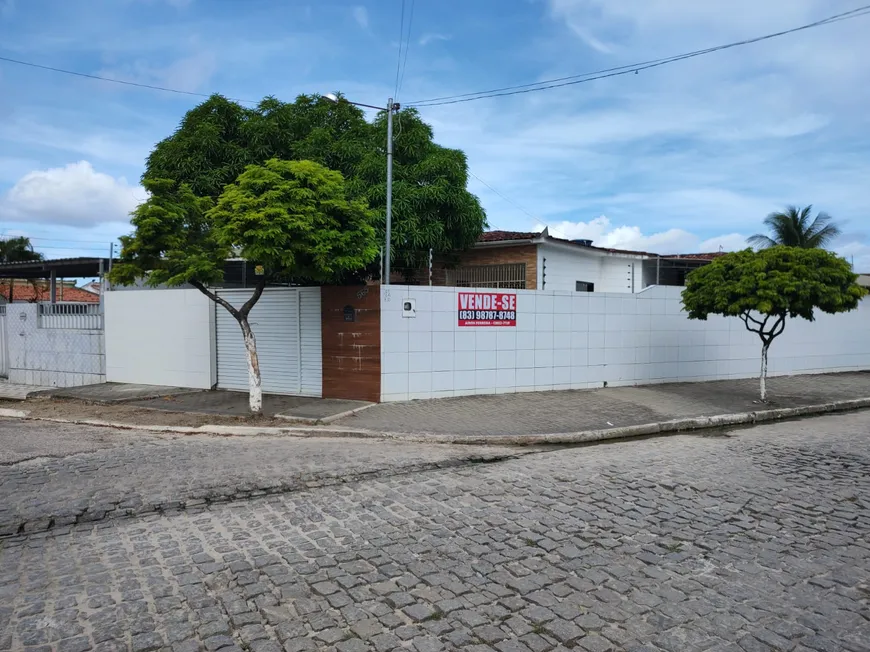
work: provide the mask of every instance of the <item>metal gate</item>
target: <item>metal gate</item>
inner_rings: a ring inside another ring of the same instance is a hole
[[[9,369],[7,337],[6,318],[6,304],[0,304],[0,377],[4,378],[8,378]]]
[[[319,288],[270,288],[265,290],[249,316],[249,322],[255,334],[264,393],[286,394],[321,397],[322,389],[321,309]],[[216,304],[217,386],[222,389],[249,391],[246,355],[243,338],[238,322],[222,307]],[[250,289],[218,290],[218,295],[239,308],[253,293]]]

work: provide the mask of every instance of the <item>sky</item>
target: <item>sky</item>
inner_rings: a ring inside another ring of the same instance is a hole
[[[419,109],[441,144],[465,150],[471,169],[469,189],[481,198],[491,228],[527,231],[548,227],[554,236],[592,239],[597,245],[669,253],[742,249],[746,237],[764,229],[762,219],[772,211],[809,204],[832,215],[844,231],[833,248],[854,262],[856,271],[870,272],[870,120],[869,15],[641,72],[552,90]],[[269,94],[291,102],[299,93],[343,92],[351,100],[381,105],[396,91],[402,0],[245,0],[0,0],[0,56],[110,78],[255,101]],[[860,6],[860,1],[800,0],[405,0],[407,51],[397,98],[404,105],[431,98],[528,83],[654,59],[787,29]],[[139,183],[146,156],[203,97],[142,89],[0,62],[0,235],[27,235],[47,257],[106,254],[113,239],[130,230],[128,213],[147,196]]]

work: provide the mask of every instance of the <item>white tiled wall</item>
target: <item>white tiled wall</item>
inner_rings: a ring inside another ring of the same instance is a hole
[[[41,328],[38,319],[38,305],[29,303],[13,303],[6,306],[6,341],[9,366],[8,381],[12,383],[52,387],[66,387],[100,383],[105,382],[105,348],[103,331],[66,328]]]
[[[712,317],[705,322],[688,320],[681,310],[679,287],[651,287],[634,295],[517,290],[517,327],[458,327],[457,322],[457,288],[394,286],[381,292],[382,324],[382,401],[390,401],[481,394],[585,388],[665,382],[753,377],[760,369],[760,340],[736,318]],[[770,348],[769,374],[781,374],[870,369],[870,300],[865,300],[857,311],[834,316],[818,313],[815,323],[793,318],[787,322],[785,331]],[[402,302],[406,298],[416,299],[416,318],[402,318]]]

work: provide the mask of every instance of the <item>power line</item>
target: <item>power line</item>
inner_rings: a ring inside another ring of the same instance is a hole
[[[404,34],[405,14],[406,0],[402,0],[401,7],[400,21],[399,38],[399,47],[397,60],[396,73],[394,92],[394,98],[398,95],[400,74],[402,59],[402,46]]]
[[[111,78],[53,67],[15,59],[0,56],[0,60],[8,63],[60,73],[96,80],[129,86],[172,93],[206,98],[211,97],[211,94],[200,93],[124,80]],[[248,104],[256,104],[259,102],[235,98],[226,98],[232,101]]]
[[[58,239],[46,238],[22,235],[22,236],[5,233],[0,237],[0,239],[12,239],[22,237],[32,241],[59,243],[67,243],[102,244],[109,244],[118,240],[118,237],[108,237],[104,240],[94,240]]]
[[[411,41],[411,32],[414,14],[415,0],[411,0],[408,23],[407,35],[405,41],[405,51],[404,58],[401,69],[401,73],[395,95],[395,100],[398,101],[398,96],[401,91],[406,70],[408,54]]]
[[[761,36],[663,58],[585,73],[527,84],[506,87],[470,93],[428,99],[409,103],[413,106],[435,106],[473,101],[482,99],[534,92],[583,83],[605,78],[629,74],[720,51],[756,43],[767,40],[833,23],[856,18],[870,14],[870,4],[797,27]]]
[[[96,244],[109,244],[119,239],[119,236],[106,236],[106,238],[101,240],[84,240],[68,238],[45,238],[40,236],[18,235],[7,232],[3,232],[0,236],[0,239],[12,239],[21,237],[37,241],[61,243],[71,242],[75,243]]]
[[[476,179],[494,193],[507,202],[515,207],[540,224],[550,229],[550,225],[545,222],[536,216],[523,206],[508,197],[483,180],[472,172],[470,171],[467,173]],[[558,230],[553,229],[553,233],[560,233]]]

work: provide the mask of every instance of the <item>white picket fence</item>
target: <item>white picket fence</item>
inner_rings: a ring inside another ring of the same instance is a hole
[[[103,329],[103,316],[101,304],[74,303],[38,303],[38,327],[48,329],[97,330]]]

